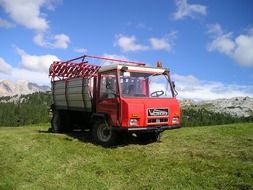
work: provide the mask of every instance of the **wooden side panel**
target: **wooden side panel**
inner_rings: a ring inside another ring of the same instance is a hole
[[[54,81],[56,82],[52,83],[53,87],[53,92],[54,100],[55,102],[53,103],[57,106],[62,106],[60,107],[64,106],[64,107],[66,106],[67,108],[67,104],[65,94],[65,81]]]
[[[54,98],[54,104],[57,106],[65,107],[71,109],[76,109],[74,108],[82,109],[85,111],[91,111],[92,107],[91,100],[90,98],[88,88],[89,82],[88,78],[77,78],[73,79],[70,79],[66,81],[62,80],[63,81],[56,81],[52,83],[53,94]]]

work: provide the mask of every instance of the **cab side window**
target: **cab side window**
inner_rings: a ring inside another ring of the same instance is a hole
[[[116,73],[114,72],[109,72],[101,74],[100,87],[100,98],[103,99],[115,98],[116,96]]]

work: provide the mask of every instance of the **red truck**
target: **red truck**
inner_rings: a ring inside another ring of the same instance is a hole
[[[125,132],[135,134],[141,140],[147,142],[154,142],[159,140],[161,134],[164,130],[178,128],[180,127],[180,105],[176,98],[176,92],[174,83],[171,79],[169,70],[161,67],[161,63],[154,67],[147,66],[143,63],[136,62],[125,60],[118,60],[101,57],[84,55],[80,57],[66,61],[56,61],[51,64],[49,71],[49,75],[51,79],[53,103],[51,107],[53,112],[51,124],[53,132],[66,132],[78,127],[86,128],[90,128],[95,143],[105,146],[110,146],[114,144],[119,137],[119,133]],[[101,66],[90,62],[95,60],[103,64]]]

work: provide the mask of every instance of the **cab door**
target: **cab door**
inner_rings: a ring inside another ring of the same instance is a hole
[[[115,69],[114,71],[110,71],[104,72],[99,74],[98,87],[98,95],[96,107],[97,113],[103,113],[109,116],[109,123],[113,126],[119,126],[119,92],[117,82],[117,73]]]

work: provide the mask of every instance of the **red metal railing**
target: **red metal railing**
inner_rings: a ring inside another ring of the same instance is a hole
[[[49,76],[51,76],[51,80],[54,81],[57,77],[57,79],[62,80],[70,78],[83,77],[92,77],[96,76],[101,66],[92,64],[90,64],[84,59],[90,58],[102,60],[115,62],[122,63],[134,64],[144,66],[142,65],[146,65],[144,63],[131,61],[125,60],[120,60],[102,57],[96,56],[83,55],[85,56],[78,57],[67,61],[54,61],[51,65],[49,69]],[[82,60],[78,62],[75,62],[79,60]]]
[[[49,71],[49,76],[51,76],[54,81],[56,76],[59,79],[64,79],[80,77],[92,77],[96,75],[97,75],[98,71],[100,68],[100,66],[94,65],[89,64],[85,62],[76,63],[70,62],[64,62],[56,61],[51,64]]]
[[[84,55],[88,58],[91,58],[103,60],[109,61],[122,63],[126,63],[131,64],[144,66],[145,64],[146,63],[140,62],[126,60],[122,60],[109,58],[97,56]]]

